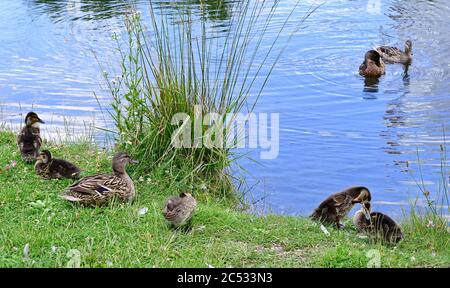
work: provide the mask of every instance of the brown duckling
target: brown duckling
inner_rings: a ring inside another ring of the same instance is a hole
[[[365,203],[371,201],[371,195],[369,189],[365,187],[361,186],[351,187],[341,192],[336,193],[330,196],[323,201],[319,205],[310,216],[312,219],[331,224],[335,224],[337,228],[341,228],[340,220],[347,215],[356,203]]]
[[[179,196],[174,196],[169,199],[166,204],[163,210],[163,214],[166,220],[176,227],[182,226],[183,225],[190,221],[195,211],[197,203],[196,199],[189,193],[182,192]]]
[[[52,158],[51,152],[47,150],[43,150],[39,155],[35,164],[35,170],[36,174],[48,179],[53,179],[70,178],[75,179],[79,178],[81,170],[73,164],[65,160]]]
[[[381,239],[384,243],[398,243],[403,237],[403,235],[400,228],[393,219],[386,215],[380,212],[371,212],[370,203],[363,203],[361,209],[355,213],[353,219],[353,223],[359,232],[364,232],[369,234],[377,239]]]
[[[40,136],[40,132],[39,123],[46,123],[41,120],[37,114],[33,112],[29,112],[25,118],[25,126],[21,130],[17,138],[17,143],[22,159],[26,162],[31,162],[35,161],[38,156],[42,141]]]
[[[376,47],[375,49],[381,56],[384,61],[388,63],[393,63],[410,64],[412,61],[412,41],[408,39],[405,43],[405,47],[404,51],[401,51],[398,47],[382,46]]]
[[[132,159],[127,153],[119,152],[113,157],[112,164],[113,174],[98,174],[85,177],[67,188],[60,197],[71,202],[76,202],[85,205],[94,205],[98,206],[109,203],[112,199],[116,198],[122,202],[130,202],[134,199],[135,193],[135,188],[132,180],[125,170],[127,164],[131,164],[138,163],[138,161]]]
[[[384,74],[385,74],[385,65],[379,53],[375,50],[371,50],[365,53],[364,62],[360,65],[359,69],[359,73],[361,76],[370,77],[379,77]]]

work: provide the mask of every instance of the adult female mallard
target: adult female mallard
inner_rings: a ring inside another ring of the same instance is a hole
[[[378,212],[371,212],[370,203],[363,203],[361,209],[355,213],[353,219],[353,223],[359,232],[363,232],[368,234],[385,243],[396,243],[400,241],[403,237],[403,235],[400,228],[393,219],[386,215],[382,213]]]
[[[46,123],[41,120],[37,114],[33,112],[29,112],[25,118],[25,126],[21,130],[17,138],[17,143],[22,159],[26,162],[31,162],[35,161],[38,156],[42,141],[40,136],[40,132],[39,123]]]
[[[325,222],[331,224],[335,224],[338,229],[341,228],[340,220],[347,215],[356,203],[365,203],[371,201],[371,195],[369,189],[361,186],[349,188],[341,192],[336,193],[330,196],[323,201],[319,205],[310,216],[313,220],[317,220],[321,222]]]
[[[60,197],[71,202],[75,202],[87,205],[102,205],[107,203],[114,198],[116,198],[120,201],[125,202],[129,202],[133,200],[135,195],[135,188],[132,180],[127,173],[125,169],[127,164],[131,164],[138,163],[138,161],[132,160],[128,154],[119,151],[113,158],[112,163],[113,175],[103,174],[98,174],[85,177],[67,188]]]
[[[79,178],[81,170],[73,164],[65,160],[53,158],[49,150],[43,150],[39,155],[35,164],[35,170],[36,174],[48,179],[53,179],[70,178],[74,179]]]
[[[359,73],[361,76],[370,77],[379,77],[384,74],[385,74],[385,65],[380,55],[377,51],[373,50],[368,50],[365,55],[363,63],[360,65],[359,69]]]
[[[412,60],[412,44],[411,40],[407,40],[405,43],[405,47],[404,51],[401,51],[398,47],[382,46],[376,47],[375,49],[381,56],[383,60],[389,63],[393,63],[410,64]]]
[[[166,204],[163,210],[163,214],[166,220],[168,220],[173,226],[177,227],[181,226],[190,221],[195,211],[197,203],[196,199],[189,193],[182,192],[179,196],[174,196],[169,199]]]

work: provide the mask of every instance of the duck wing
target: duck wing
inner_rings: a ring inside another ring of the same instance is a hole
[[[396,47],[386,46],[378,46],[380,47],[376,47],[376,51],[383,57],[381,58],[393,57],[398,56],[403,54],[403,53],[400,49]]]
[[[333,196],[334,204],[335,207],[340,207],[347,203],[351,202],[352,198],[351,199],[350,195],[344,194],[337,194]]]

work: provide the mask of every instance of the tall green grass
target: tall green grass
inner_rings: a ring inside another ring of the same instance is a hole
[[[128,151],[142,161],[136,172],[145,173],[157,166],[164,166],[170,175],[179,181],[189,183],[201,181],[209,186],[207,190],[223,196],[229,196],[233,186],[229,170],[234,160],[238,158],[233,149],[225,147],[207,147],[199,145],[185,148],[173,148],[172,137],[179,126],[172,123],[173,116],[180,112],[186,113],[194,121],[195,107],[200,107],[201,113],[215,112],[224,115],[228,113],[249,112],[253,110],[275,66],[290,38],[300,25],[315,9],[311,9],[299,19],[294,19],[297,6],[287,15],[285,20],[269,40],[267,35],[278,6],[279,1],[240,1],[231,6],[230,17],[224,25],[228,29],[222,37],[209,32],[210,28],[206,18],[193,16],[190,9],[181,4],[179,13],[172,15],[159,15],[150,2],[150,23],[144,23],[139,14],[133,11],[126,16],[127,37],[123,38],[116,37],[121,61],[121,76],[112,80],[105,74],[109,90],[112,96],[112,108],[110,112],[116,127],[118,148]],[[231,129],[225,126],[223,140],[228,139]],[[208,130],[207,126],[201,125],[203,137]],[[199,7],[201,15],[205,7],[201,0]],[[210,139],[221,139],[216,131]],[[204,140],[191,138],[192,142],[200,143]],[[197,123],[192,120],[192,131]],[[287,25],[294,20],[295,25]],[[288,40],[281,35],[289,35]]]
[[[416,168],[419,179],[413,175],[413,179],[417,186],[419,192],[409,210],[409,214],[405,216],[404,226],[408,227],[410,230],[420,234],[424,230],[433,229],[439,231],[448,231],[449,227],[450,203],[449,199],[450,171],[448,167],[447,152],[446,146],[447,146],[445,133],[445,129],[443,132],[443,143],[439,145],[440,157],[440,172],[437,179],[435,180],[436,186],[431,189],[425,184],[422,163],[422,162],[417,148],[417,167],[412,167],[407,163],[408,171]]]

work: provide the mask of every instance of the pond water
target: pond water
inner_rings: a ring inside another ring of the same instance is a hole
[[[308,214],[326,195],[352,185],[365,185],[372,191],[375,209],[387,212],[397,218],[419,191],[416,182],[424,183],[434,197],[440,186],[448,184],[449,179],[441,180],[441,146],[444,142],[444,131],[450,131],[450,6],[446,0],[427,1],[421,0],[344,1],[329,0],[313,13],[294,36],[275,68],[256,108],[256,112],[280,113],[280,156],[273,160],[258,160],[258,150],[251,153],[258,162],[242,160],[241,164],[249,171],[248,184],[253,187],[252,198],[271,212],[287,214]],[[108,63],[108,69],[119,71],[115,42],[110,35],[124,31],[123,13],[128,9],[124,1],[72,0],[62,1],[40,0],[1,0],[0,5],[0,95],[1,119],[14,126],[22,121],[23,114],[32,109],[50,124],[44,127],[44,137],[51,138],[66,133],[80,133],[92,126],[110,128],[110,123],[97,102],[107,103],[110,97],[102,87],[102,69],[98,63]],[[413,41],[414,60],[406,75],[401,65],[389,65],[385,74],[373,87],[365,87],[365,80],[357,74],[365,52],[375,45],[384,44],[403,46],[406,39]],[[225,0],[219,5],[214,1],[205,1],[207,9],[204,15],[214,31],[220,35],[235,3]],[[292,10],[294,1],[281,1],[280,8],[273,20],[267,37],[268,41],[274,36],[288,12]],[[159,13],[177,13],[176,6],[169,1],[153,1]],[[320,1],[303,1],[298,11],[300,16]],[[147,1],[133,1],[142,12],[144,21],[148,15]],[[198,11],[199,1],[188,1],[193,12]],[[423,181],[417,165],[419,154]],[[103,133],[97,133],[97,140],[102,141]]]

